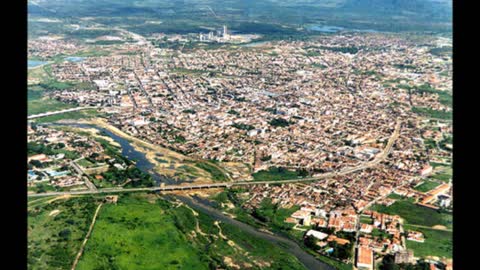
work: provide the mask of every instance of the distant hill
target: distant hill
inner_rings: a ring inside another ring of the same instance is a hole
[[[130,0],[29,0],[29,16],[64,17],[135,17],[150,19],[154,18],[174,23],[178,22],[190,24],[238,23],[242,22],[276,24],[283,24],[296,27],[308,24],[322,23],[338,25],[346,27],[374,28],[385,31],[451,31],[452,2],[447,0],[146,0],[142,1]]]

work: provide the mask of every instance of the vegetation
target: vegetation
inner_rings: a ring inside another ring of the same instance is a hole
[[[232,124],[232,126],[238,129],[243,130],[248,130],[246,131],[254,129],[255,127],[251,125],[240,123],[236,123]]]
[[[362,48],[356,47],[333,47],[321,46],[318,48],[325,50],[329,50],[329,51],[345,53],[355,54]]]
[[[452,228],[452,215],[450,214],[417,205],[409,200],[398,200],[390,206],[376,205],[372,206],[371,209],[379,212],[394,215],[398,215],[403,218],[407,224],[411,224],[427,226],[429,227],[437,225],[443,225],[448,228]]]
[[[52,99],[45,99],[39,98],[38,94],[30,94],[30,98],[28,101],[27,109],[28,115],[32,115],[42,113],[61,110],[75,107],[75,106],[65,103]]]
[[[433,48],[429,50],[430,53],[436,56],[451,56],[453,51],[453,48],[450,46],[447,46],[443,47]]]
[[[417,190],[421,192],[427,192],[435,188],[440,184],[434,181],[426,180],[422,184],[416,187],[415,186],[415,190]]]
[[[268,181],[283,180],[294,179],[306,176],[306,173],[303,171],[291,171],[286,169],[282,167],[269,167],[269,169],[267,170],[262,170],[252,174],[254,180],[259,181]]]
[[[418,263],[414,264],[403,264],[405,263],[399,264],[395,264],[394,261],[394,256],[392,255],[387,255],[385,256],[384,256],[378,268],[380,270],[430,270],[430,264],[424,261],[419,261]]]
[[[68,112],[60,114],[48,116],[40,118],[35,119],[35,122],[40,123],[53,122],[65,119],[71,119],[69,120],[80,119],[85,119],[97,117],[101,115],[101,113],[97,112],[97,109],[93,108],[91,109],[82,110],[80,111]]]
[[[290,125],[292,123],[282,118],[277,118],[275,119],[271,119],[273,120],[269,121],[269,124],[275,127],[285,127]]]
[[[37,154],[54,155],[61,154],[65,154],[65,157],[71,159],[75,159],[80,157],[78,153],[63,149],[60,146],[56,147],[50,145],[35,143],[37,142],[28,142],[27,147],[27,153],[29,156]]]
[[[132,166],[124,170],[120,170],[114,167],[110,168],[108,171],[101,174],[104,178],[103,182],[108,182],[117,185],[122,184],[129,180],[132,180],[124,187],[149,187],[153,186],[153,180],[150,174],[145,173],[136,167]]]
[[[297,259],[275,246],[261,239],[256,238],[229,224],[220,224],[216,226],[213,219],[203,213],[199,212],[197,217],[188,207],[181,205],[177,206],[170,202],[162,199],[156,199],[150,195],[144,196],[131,194],[121,196],[117,205],[109,204],[104,205],[89,241],[77,269],[172,269],[208,269],[227,268],[224,258],[229,257],[234,263],[242,266],[246,263],[253,264],[254,260],[259,262],[268,261],[276,269],[304,269]],[[226,240],[232,241],[238,246],[231,246]],[[227,239],[219,236],[221,232]],[[248,251],[248,256],[243,252]]]
[[[421,94],[424,93],[434,94],[438,95],[439,101],[442,104],[451,107],[453,103],[452,96],[452,95],[445,91],[438,90],[434,88],[429,84],[423,84],[417,87],[416,88],[416,92]]]
[[[228,178],[223,171],[222,171],[216,166],[206,161],[197,161],[196,163],[195,161],[195,166],[206,171],[206,172],[210,173],[211,176],[213,181],[222,182],[228,181]]]
[[[95,198],[87,196],[86,197],[70,198],[65,201],[61,200],[57,200],[52,202],[44,201],[28,208],[28,253],[27,262],[28,268],[33,270],[38,269],[44,270],[55,269],[70,269],[91,222],[97,205]]]
[[[413,227],[407,225],[403,227],[406,230],[412,230],[419,231],[423,233],[425,237],[424,243],[421,243],[407,240],[406,244],[409,249],[413,249],[414,255],[419,257],[432,256],[444,257],[448,258],[452,258],[452,246],[453,248],[452,232],[425,228]]]
[[[412,107],[412,112],[413,112],[426,117],[433,118],[448,120],[451,120],[452,118],[452,112],[440,111],[439,111],[424,107]]]
[[[252,216],[261,221],[267,224],[271,228],[275,230],[290,230],[293,226],[293,224],[288,224],[283,221],[288,217],[294,212],[300,208],[297,206],[290,208],[283,208],[278,204],[273,204],[271,199],[264,199],[261,203],[257,208],[252,211]]]

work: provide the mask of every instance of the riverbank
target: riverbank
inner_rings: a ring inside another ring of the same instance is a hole
[[[215,167],[218,173],[222,173],[226,175],[224,169],[211,162],[206,163],[211,167],[200,166],[202,161],[194,159],[161,146],[150,143],[134,137],[111,125],[102,119],[96,118],[88,120],[83,120],[73,123],[69,121],[63,121],[64,124],[75,124],[86,125],[103,129],[127,141],[130,146],[136,151],[144,155],[146,159],[151,165],[149,169],[155,173],[172,179],[176,179],[175,183],[184,183],[184,182],[200,184],[205,184],[215,182],[214,173],[216,173],[206,169]]]
[[[261,231],[251,226],[234,219],[225,215],[220,211],[202,203],[189,197],[181,196],[177,196],[178,199],[192,208],[202,212],[217,220],[234,226],[251,235],[268,241],[280,247],[296,257],[307,269],[314,270],[333,270],[335,268],[324,263],[315,258],[315,257],[302,249],[297,243],[292,240],[274,233]]]

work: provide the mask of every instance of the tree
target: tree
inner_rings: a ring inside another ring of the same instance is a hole
[[[304,238],[304,244],[308,247],[312,249],[316,248],[317,244],[316,246],[316,240],[314,236],[310,235]]]

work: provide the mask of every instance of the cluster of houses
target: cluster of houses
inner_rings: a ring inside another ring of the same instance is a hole
[[[253,165],[255,171],[275,166],[325,171],[331,171],[373,159],[381,150],[392,131],[396,118],[414,120],[414,127],[406,127],[399,141],[399,150],[393,153],[392,162],[401,170],[419,171],[424,165],[425,157],[417,158],[423,143],[413,141],[411,136],[416,127],[416,116],[401,106],[391,111],[389,105],[393,102],[444,109],[435,94],[413,95],[413,102],[406,90],[384,82],[396,81],[399,85],[404,80],[412,85],[428,83],[440,90],[448,89],[448,79],[434,74],[451,69],[449,59],[431,60],[436,57],[425,52],[425,48],[400,38],[375,35],[347,34],[309,41],[275,42],[255,50],[197,49],[186,52],[127,44],[120,46],[119,53],[100,57],[90,57],[81,62],[65,62],[52,65],[53,74],[59,81],[90,81],[98,91],[70,89],[52,92],[51,96],[67,102],[101,106],[110,112],[109,121],[123,130],[135,136],[199,158],[244,162]],[[420,72],[431,74],[425,77],[397,66],[405,61],[411,62]],[[360,48],[366,46],[371,49],[349,53],[343,52],[341,48]],[[125,54],[123,49],[137,53]]]

